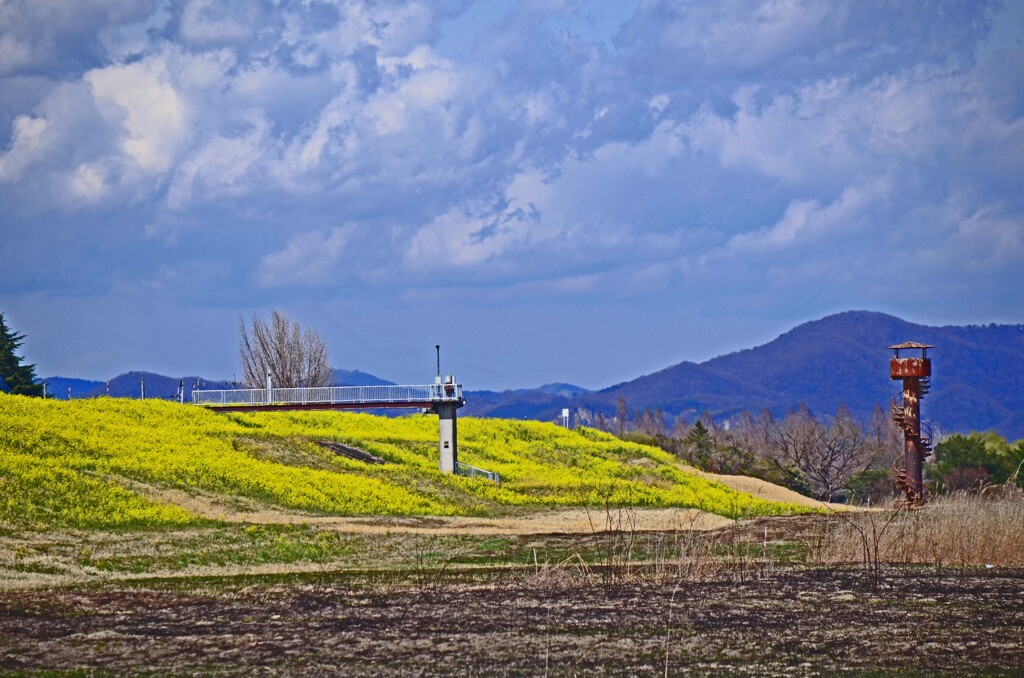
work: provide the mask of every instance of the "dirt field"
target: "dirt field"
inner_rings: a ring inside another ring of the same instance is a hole
[[[584,583],[573,577],[489,571],[450,573],[413,585],[371,572],[360,576],[325,574],[143,583],[0,592],[0,670],[17,673],[43,671],[124,674],[451,675],[656,675],[693,673],[794,675],[871,674],[1019,675],[1024,664],[1024,611],[1019,603],[1024,587],[1024,571],[937,572],[926,568],[889,570],[877,584],[861,570],[787,567],[766,572],[722,573],[708,582]]]
[[[773,518],[714,526],[688,514],[674,516],[702,529],[636,530],[629,525],[658,525],[659,512],[636,518],[629,512],[590,517],[576,532],[543,533],[514,524],[475,529],[443,520],[366,521],[364,531],[339,531],[339,525],[231,525],[179,532],[100,534],[0,534],[0,673],[16,674],[417,675],[679,675],[684,673],[754,675],[1020,675],[1024,660],[1024,567],[883,566],[878,575],[854,565],[832,565],[815,555],[828,516]],[[531,526],[573,525],[567,514],[523,518]]]
[[[540,537],[540,563],[548,557],[558,560],[593,547],[575,543],[602,531],[676,534],[719,530],[735,524],[730,519],[690,509],[614,510],[563,509],[502,518],[428,517],[322,517],[266,510],[237,510],[211,504],[205,509],[227,525],[217,527],[155,532],[102,532],[96,531],[0,532],[0,591],[100,583],[150,578],[233,577],[237,576],[373,569],[402,570],[438,562],[503,565],[510,563],[526,564],[538,551],[529,538]],[[559,535],[549,555],[543,535]],[[204,499],[193,497],[191,509],[207,505]]]

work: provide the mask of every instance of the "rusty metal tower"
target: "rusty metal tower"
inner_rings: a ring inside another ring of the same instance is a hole
[[[930,429],[921,423],[920,410],[920,399],[930,391],[931,363],[926,351],[934,346],[909,342],[888,347],[895,351],[890,363],[890,376],[892,380],[903,380],[903,392],[892,401],[891,409],[893,421],[903,431],[904,445],[904,460],[903,469],[899,469],[898,458],[893,463],[895,481],[898,488],[904,492],[906,503],[910,505],[922,505],[925,501],[922,472],[924,460],[930,455],[932,448]],[[900,351],[919,350],[921,356],[901,357]]]

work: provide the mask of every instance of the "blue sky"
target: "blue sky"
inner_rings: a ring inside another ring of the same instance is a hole
[[[238,318],[279,308],[326,337],[334,364],[404,382],[426,381],[433,372],[433,345],[443,344],[444,364],[470,388],[522,387],[560,380],[599,388],[685,360],[700,360],[767,341],[801,322],[849,309],[878,310],[930,325],[1024,321],[1024,1],[954,0],[898,3],[868,0],[723,0],[604,2],[576,0],[392,2],[255,0],[5,0],[0,6],[0,310],[28,338],[23,349],[40,374],[104,379],[131,369],[222,378],[237,372]]]

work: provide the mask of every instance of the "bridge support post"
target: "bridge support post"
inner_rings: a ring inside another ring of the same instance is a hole
[[[439,468],[444,473],[452,474],[456,473],[456,464],[458,460],[457,449],[457,408],[461,406],[461,402],[451,402],[435,403],[432,408],[439,417]]]

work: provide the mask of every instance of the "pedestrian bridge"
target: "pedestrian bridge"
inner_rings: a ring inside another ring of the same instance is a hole
[[[404,408],[429,410],[439,416],[439,468],[445,473],[475,477],[481,475],[499,483],[498,475],[457,462],[457,409],[464,405],[462,386],[451,375],[444,381],[438,373],[435,383],[423,385],[404,385],[274,388],[268,376],[268,389],[193,390],[192,395],[193,403],[220,412]]]
[[[384,408],[437,409],[437,405],[454,405],[459,408],[464,402],[461,383],[435,383],[424,385],[392,385],[253,389],[195,390],[192,394],[194,404],[221,411],[292,410],[302,409],[373,409]]]

